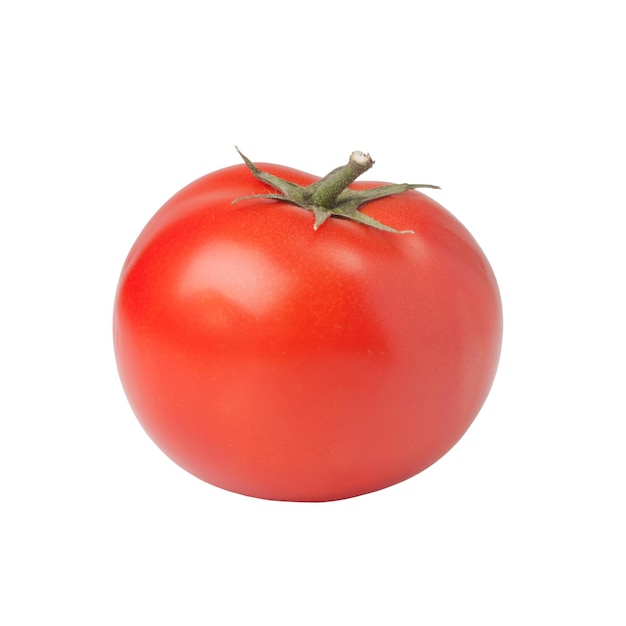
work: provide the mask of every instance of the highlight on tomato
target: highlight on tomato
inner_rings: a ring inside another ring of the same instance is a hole
[[[129,402],[143,428],[167,456],[190,473],[214,486],[257,498],[293,501],[329,501],[361,495],[405,481],[436,462],[459,441],[481,409],[495,378],[502,338],[502,307],[497,283],[489,262],[470,232],[449,212],[418,189],[433,185],[387,184],[355,180],[373,165],[370,155],[354,151],[347,163],[321,178],[280,165],[245,162],[203,176],[174,195],[149,221],[132,247],[122,269],[114,303],[114,347],[120,378]]]

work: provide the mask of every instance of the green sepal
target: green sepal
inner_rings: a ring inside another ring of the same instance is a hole
[[[368,202],[419,188],[439,189],[438,186],[427,184],[395,184],[385,185],[365,190],[353,190],[348,187],[362,173],[370,168],[374,162],[368,154],[353,152],[348,163],[332,171],[322,179],[306,186],[298,185],[258,169],[240,150],[236,148],[246,165],[257,179],[282,193],[257,194],[236,198],[233,203],[249,199],[271,199],[291,203],[314,213],[315,219],[313,228],[316,230],[331,216],[343,217],[380,230],[400,234],[408,234],[414,232],[410,230],[400,231],[386,225],[359,211],[360,206]]]

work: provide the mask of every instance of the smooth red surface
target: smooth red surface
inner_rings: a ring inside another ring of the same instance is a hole
[[[461,437],[480,410],[494,378],[501,346],[502,318],[498,288],[490,266],[474,239],[450,213],[416,190],[365,205],[361,210],[395,228],[415,230],[415,234],[393,234],[338,218],[330,218],[315,232],[312,213],[291,205],[270,200],[230,201],[239,196],[269,191],[241,164],[207,175],[180,191],[157,212],[135,242],[122,269],[114,309],[114,341],[119,373],[130,404],[146,432],[169,457],[192,474],[216,486],[246,495],[277,500],[322,501],[349,497],[384,488],[415,475],[443,456]],[[282,166],[260,164],[260,168],[301,184],[317,178]],[[354,189],[381,183],[356,183]]]

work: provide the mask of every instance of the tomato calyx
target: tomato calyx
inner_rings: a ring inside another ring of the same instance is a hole
[[[268,185],[280,193],[257,194],[236,198],[233,203],[245,200],[258,198],[271,199],[291,203],[314,213],[315,219],[313,229],[317,230],[330,216],[343,217],[380,230],[401,234],[414,233],[410,230],[397,230],[359,211],[360,207],[365,203],[418,188],[440,189],[437,185],[423,184],[409,184],[405,183],[384,185],[366,190],[356,190],[348,188],[359,176],[371,168],[374,162],[369,154],[358,151],[352,153],[347,164],[336,168],[318,181],[306,186],[301,186],[260,170],[236,147],[238,152],[255,178]]]

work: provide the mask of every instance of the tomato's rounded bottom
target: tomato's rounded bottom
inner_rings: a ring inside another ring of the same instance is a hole
[[[236,489],[214,484],[207,481],[203,481],[212,486],[242,496],[269,501],[288,502],[313,503],[333,502],[351,499],[367,495],[388,489],[408,480],[425,470],[421,470],[415,474],[397,480],[389,483],[372,485],[355,489],[336,489],[304,491],[296,493],[289,490],[284,492],[269,490],[260,490]]]
[[[327,453],[331,458],[316,463],[315,454],[305,457],[296,453],[292,455],[286,453],[282,459],[275,449],[264,462],[259,462],[258,449],[251,452],[247,458],[240,448],[230,456],[223,447],[210,463],[207,456],[201,452],[194,458],[188,447],[181,456],[171,445],[172,439],[154,442],[166,455],[184,470],[213,487],[248,497],[272,501],[295,502],[328,502],[354,498],[389,488],[413,478],[441,459],[461,437],[453,441],[442,442],[436,447],[430,442],[420,450],[419,445],[414,444],[416,454],[412,458],[407,452],[411,444],[402,449],[388,442],[377,449],[372,441],[368,440],[369,454],[360,454],[355,448],[339,450],[332,456],[332,445]],[[372,454],[372,449],[377,450],[377,455]]]

